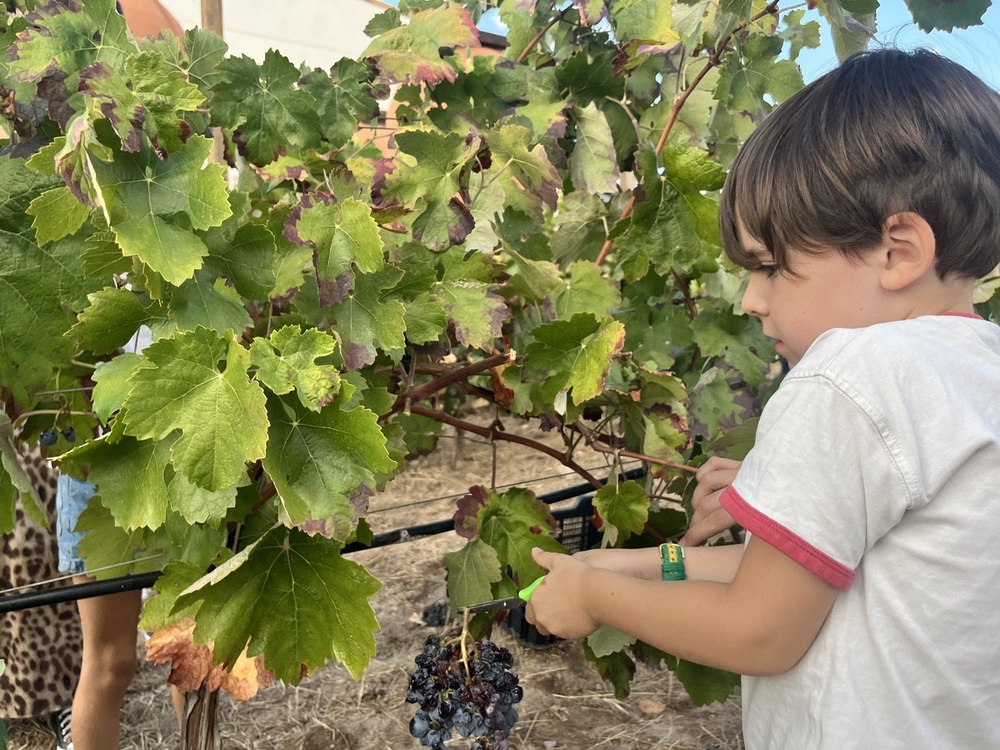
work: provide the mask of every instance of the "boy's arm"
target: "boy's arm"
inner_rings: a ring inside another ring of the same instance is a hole
[[[700,580],[669,582],[638,578],[610,570],[594,568],[573,557],[535,550],[535,560],[550,572],[533,594],[527,608],[528,619],[543,633],[549,632],[568,638],[581,638],[603,623],[627,633],[678,657],[743,674],[779,674],[793,667],[812,644],[835,600],[838,590],[758,538],[750,538],[731,583]]]
[[[635,549],[609,548],[575,553],[573,557],[584,562],[591,567],[614,571],[633,577],[654,580],[661,580],[661,561],[658,547]],[[726,583],[732,581],[743,553],[743,544],[712,547],[685,547],[685,572],[688,580],[716,581]]]

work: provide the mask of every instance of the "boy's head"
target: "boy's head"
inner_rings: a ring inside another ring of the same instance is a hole
[[[925,219],[934,233],[938,277],[981,278],[1000,263],[1000,95],[962,66],[923,49],[911,53],[889,49],[860,53],[812,83],[778,107],[749,138],[732,165],[720,201],[720,224],[726,252],[735,263],[754,270],[758,261],[741,246],[739,230],[767,249],[778,267],[789,268],[789,251],[811,252],[835,247],[848,256],[861,256],[881,243],[886,220],[895,214],[912,211]]]

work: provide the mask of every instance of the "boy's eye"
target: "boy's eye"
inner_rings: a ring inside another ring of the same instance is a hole
[[[776,265],[772,265],[760,264],[755,270],[758,272],[763,273],[766,277],[770,278],[774,276],[780,272],[780,267]]]

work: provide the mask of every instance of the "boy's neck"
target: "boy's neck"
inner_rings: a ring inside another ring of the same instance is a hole
[[[902,291],[892,293],[895,297],[891,306],[899,320],[910,319],[930,315],[974,315],[973,292],[977,285],[976,281],[964,278],[940,279],[935,276],[927,278]]]

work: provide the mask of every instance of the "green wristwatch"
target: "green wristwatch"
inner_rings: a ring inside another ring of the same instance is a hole
[[[686,579],[684,557],[684,549],[680,545],[673,543],[665,543],[660,545],[659,549],[661,560],[662,581],[682,580]]]

